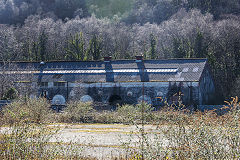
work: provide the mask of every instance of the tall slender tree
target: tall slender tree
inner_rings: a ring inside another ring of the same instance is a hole
[[[46,50],[47,44],[47,40],[48,38],[46,33],[44,32],[46,31],[42,31],[39,37],[39,48],[40,60],[43,61],[49,60],[47,54]]]
[[[70,40],[68,40],[68,47],[66,48],[67,56],[66,58],[72,60],[82,60],[80,61],[84,60],[85,54],[85,43],[83,37],[83,33],[81,32],[73,36],[74,35],[70,35]]]
[[[151,59],[155,59],[157,54],[156,51],[156,38],[151,32],[150,37],[150,57]]]
[[[92,60],[100,60],[101,56],[102,48],[102,41],[95,33],[89,43],[88,54],[88,55],[92,57]]]

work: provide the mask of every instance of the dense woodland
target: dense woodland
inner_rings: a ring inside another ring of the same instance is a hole
[[[185,58],[208,58],[218,93],[217,98],[221,100],[240,95],[240,0],[0,0],[0,60],[5,62],[18,61],[37,61],[68,60],[75,61],[100,60],[105,56],[111,55],[115,59],[132,59],[136,55],[143,54],[146,59]]]

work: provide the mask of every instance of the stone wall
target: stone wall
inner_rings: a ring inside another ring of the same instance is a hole
[[[199,104],[202,105],[210,104],[214,104],[215,96],[215,88],[213,80],[211,77],[211,76],[208,70],[204,70],[203,75],[202,73],[202,78],[200,79],[199,92],[199,98],[200,96],[199,101],[200,101]]]
[[[53,87],[53,86],[46,88],[41,88],[40,92],[47,91],[47,96],[50,100],[56,95],[60,95],[64,96],[68,100],[80,100],[82,97],[87,95],[91,97],[93,101],[102,103],[107,104],[115,103],[115,102],[123,104],[127,103],[128,104],[137,104],[143,100],[153,105],[158,106],[163,105],[163,101],[167,101],[169,103],[177,103],[178,97],[177,93],[181,92],[181,99],[183,103],[189,105],[194,104],[198,104],[199,99],[199,93],[198,82],[127,82],[123,83],[94,83],[90,84],[76,83],[71,83],[64,87]]]

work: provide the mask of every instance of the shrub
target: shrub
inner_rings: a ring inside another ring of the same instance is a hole
[[[137,110],[138,118],[139,119],[143,122],[140,123],[145,122],[145,123],[148,122],[152,122],[153,118],[154,120],[153,116],[153,112],[151,112],[155,109],[150,105],[145,103],[140,104],[136,105]]]
[[[82,159],[82,147],[73,142],[67,143],[63,143],[61,139],[58,139],[59,127],[57,126],[52,127],[44,124],[29,123],[24,120],[17,122],[13,123],[11,127],[4,127],[0,128],[0,155],[1,159],[7,159],[11,160],[20,159],[74,159]]]
[[[11,88],[3,95],[3,99],[6,100],[12,100],[17,98],[17,90],[15,88]]]
[[[61,122],[91,122],[93,119],[94,114],[95,110],[94,111],[93,107],[91,103],[84,103],[76,101],[77,102],[73,102],[69,103],[67,107],[65,108],[64,113],[61,114],[60,119]]]
[[[120,119],[119,118],[119,114],[118,116],[117,112],[109,111],[103,111],[101,112],[96,112],[94,116],[94,121],[92,122],[99,123],[109,124],[114,123],[125,123],[120,121],[122,120]]]
[[[14,101],[3,108],[2,113],[2,123],[7,124],[13,124],[17,122],[19,122],[23,120],[27,122],[38,123],[48,122],[50,116],[52,112],[50,108],[50,104],[48,103],[46,99],[42,98],[35,99],[25,98],[23,99],[21,99]]]
[[[141,121],[142,120],[150,122],[151,121],[154,119],[153,116],[153,107],[150,105],[144,104],[132,105],[124,104],[126,105],[118,106],[117,111],[117,115],[115,119],[119,122],[124,123],[140,123]]]
[[[144,155],[144,159],[240,159],[240,122],[240,109],[239,111],[240,102],[238,102],[238,97],[233,98],[232,102],[228,102],[226,108],[230,108],[230,112],[222,116],[217,115],[214,111],[211,111],[203,113],[200,112],[190,115],[188,121],[182,120],[188,118],[182,115],[189,115],[184,112],[169,110],[164,113],[169,114],[164,118],[166,118],[172,115],[171,120],[174,120],[170,123],[167,123],[167,125],[158,125],[153,133],[146,133],[139,127],[139,132],[144,136],[139,136],[139,142],[137,148],[137,155]],[[161,113],[163,115],[164,112]]]
[[[117,111],[118,118],[121,123],[131,123],[136,119],[138,114],[137,115],[138,110],[135,106],[131,105],[129,105],[125,104],[127,105],[118,106]]]
[[[30,99],[26,98],[15,101],[8,105],[3,108],[1,118],[1,122],[6,125],[10,124],[10,126],[4,127],[0,126],[0,155],[1,159],[40,159],[82,159],[82,147],[76,144],[71,142],[67,144],[63,143],[61,139],[58,139],[58,135],[59,127],[57,126],[52,127],[42,123],[47,122],[53,117],[53,113],[46,99],[41,98],[35,99]]]
[[[5,131],[1,131],[0,144],[0,157],[3,159],[53,159],[58,155],[50,148],[48,143],[51,137],[56,133],[55,130],[50,130],[49,128],[45,127],[42,125],[30,123],[22,122],[20,122],[15,124],[10,128],[6,128],[6,130]]]

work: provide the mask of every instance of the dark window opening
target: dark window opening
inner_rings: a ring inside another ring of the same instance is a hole
[[[40,85],[42,87],[48,87],[48,82],[40,82],[39,86]]]
[[[65,83],[67,82],[54,82],[54,87],[65,87]]]
[[[118,95],[112,95],[109,99],[109,104],[111,105],[115,105],[123,103],[122,102],[122,98]]]

